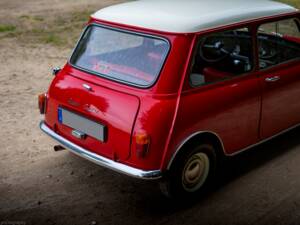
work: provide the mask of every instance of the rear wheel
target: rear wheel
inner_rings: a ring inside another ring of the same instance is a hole
[[[215,175],[216,169],[216,157],[215,150],[213,146],[209,144],[202,144],[197,146],[188,146],[182,150],[181,154],[175,159],[175,161],[171,167],[169,172],[165,178],[161,183],[161,189],[164,194],[169,197],[174,198],[186,198],[193,197],[200,194],[204,192],[211,183]]]

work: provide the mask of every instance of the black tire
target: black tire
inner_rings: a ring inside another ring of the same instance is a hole
[[[216,152],[213,145],[207,144],[202,144],[197,146],[190,145],[181,150],[180,155],[177,156],[170,169],[163,180],[161,181],[160,186],[161,190],[163,194],[170,198],[177,199],[188,200],[205,193],[213,182],[216,175],[217,159]]]

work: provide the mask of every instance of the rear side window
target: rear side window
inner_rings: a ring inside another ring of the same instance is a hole
[[[264,24],[259,27],[258,32],[259,61],[260,69],[265,69],[288,61],[298,59],[300,58],[300,34],[299,30],[300,26],[299,20],[295,19],[288,19],[279,21],[265,24]]]
[[[240,28],[242,29],[228,30],[200,37],[199,42],[194,59],[190,79],[191,86],[199,86],[218,82],[236,77],[251,71],[253,67],[253,51],[251,34],[247,28]]]
[[[73,66],[87,71],[97,75],[121,82],[143,87],[147,87],[154,83],[160,72],[169,50],[169,44],[166,40],[150,36],[149,36],[117,30],[95,25],[91,25],[86,29],[73,54],[70,60],[70,62]]]

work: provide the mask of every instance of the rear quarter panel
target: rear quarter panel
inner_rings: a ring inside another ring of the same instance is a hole
[[[258,133],[260,117],[261,97],[261,90],[258,78],[254,73],[216,84],[201,87],[183,91],[181,96],[171,141],[164,165],[165,169],[169,161],[177,149],[188,137],[197,132],[210,132],[216,134],[224,146],[224,154],[232,154],[241,149],[257,142],[259,139]]]

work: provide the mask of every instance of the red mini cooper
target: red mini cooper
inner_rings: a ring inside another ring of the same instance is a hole
[[[150,1],[134,1],[105,8],[93,14],[68,62],[63,69],[54,70],[55,76],[47,93],[39,95],[39,108],[45,119],[39,124],[42,130],[72,152],[97,164],[127,175],[145,179],[161,179],[164,192],[170,196],[193,196],[204,190],[213,180],[221,158],[237,154],[300,124],[300,13],[294,8],[284,4],[266,0],[248,0],[245,6],[245,0],[228,0],[224,1],[212,0],[152,0]]]

